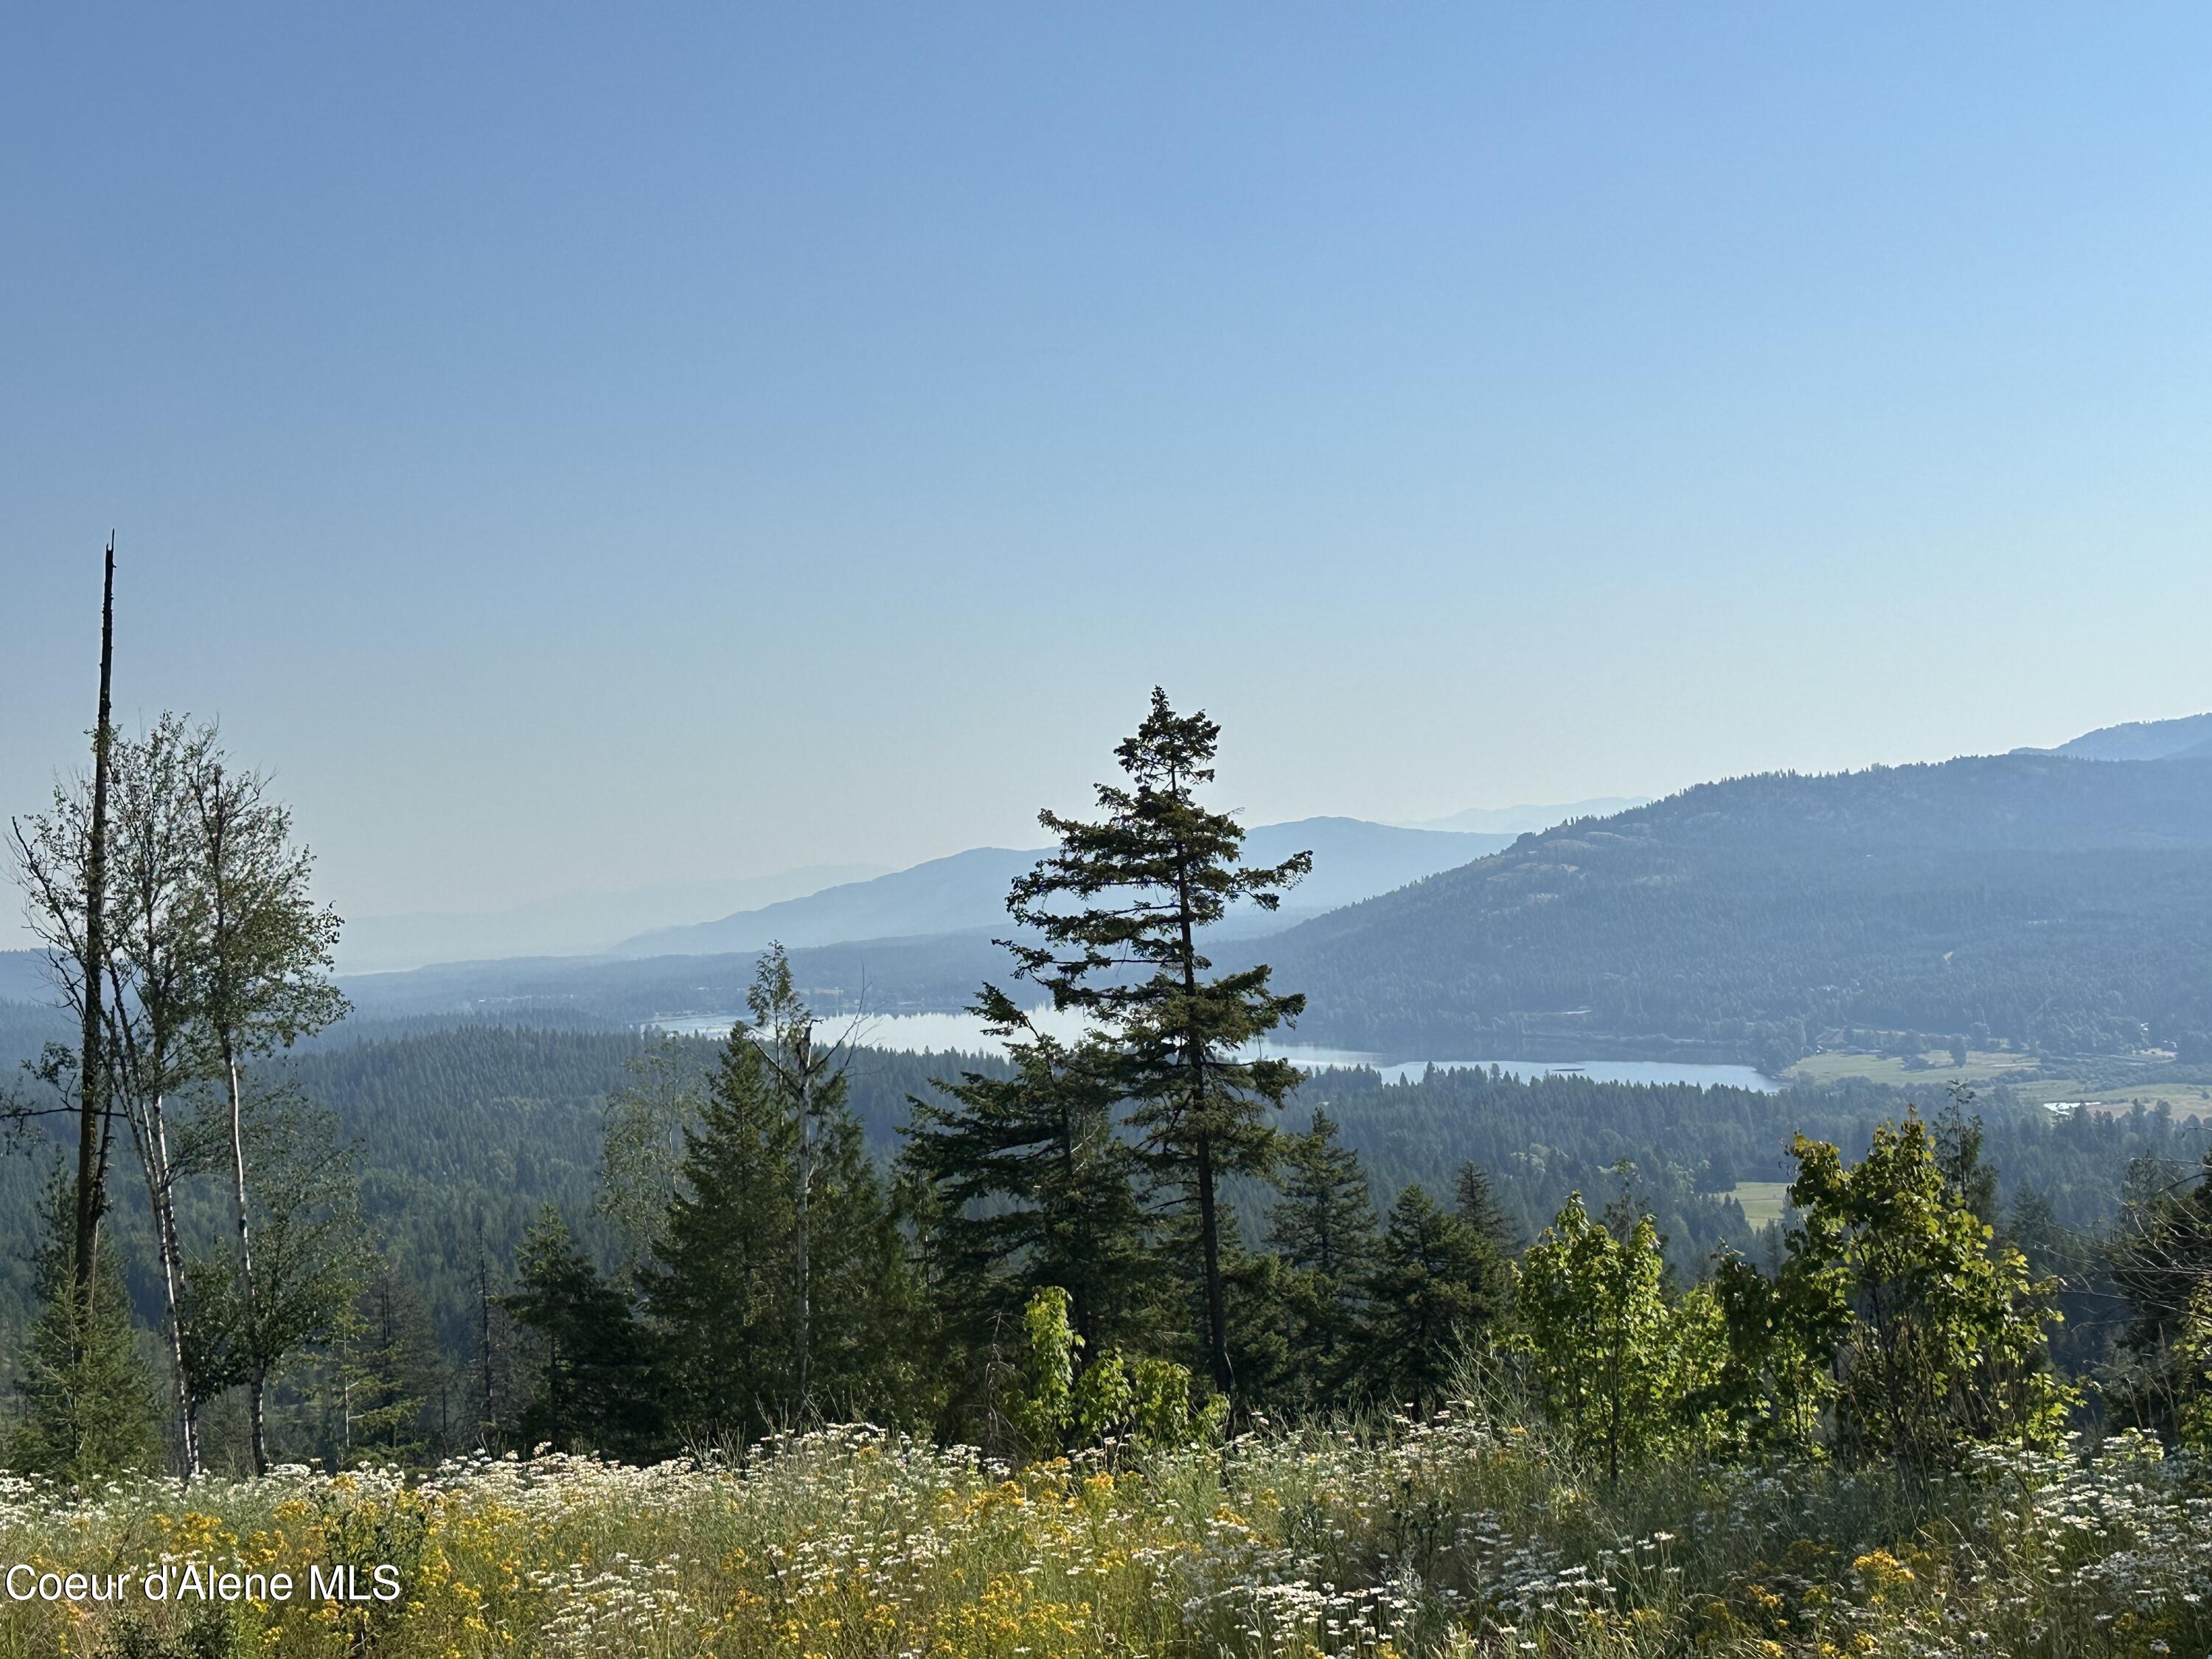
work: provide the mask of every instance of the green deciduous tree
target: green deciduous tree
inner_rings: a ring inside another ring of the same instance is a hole
[[[234,768],[210,740],[183,781],[193,822],[192,875],[206,927],[197,966],[192,1035],[198,1068],[216,1080],[227,1110],[242,1328],[250,1351],[268,1346],[252,1334],[263,1312],[252,1234],[254,1207],[247,1152],[242,1068],[250,1060],[289,1044],[340,1017],[347,1004],[327,978],[340,922],[333,913],[316,907],[309,895],[312,855],[293,844],[290,811],[270,797],[262,775]],[[268,1468],[264,1382],[248,1377],[248,1410],[253,1468],[259,1474]]]
[[[1311,866],[1304,853],[1269,868],[1246,868],[1240,859],[1243,832],[1231,817],[1200,806],[1195,791],[1212,781],[1219,726],[1201,713],[1179,715],[1156,688],[1147,718],[1115,752],[1127,784],[1097,787],[1097,821],[1039,815],[1059,848],[1012,886],[1009,912],[1042,943],[1010,940],[1021,975],[1050,989],[1057,1007],[1083,1010],[1107,1030],[1117,1054],[1117,1078],[1155,1178],[1179,1190],[1194,1212],[1206,1364],[1215,1386],[1226,1395],[1234,1388],[1224,1292],[1219,1183],[1225,1173],[1264,1168],[1272,1131],[1267,1117],[1296,1085],[1297,1071],[1284,1060],[1245,1058],[1249,1046],[1302,1012],[1304,998],[1273,993],[1265,965],[1213,978],[1200,947],[1202,931],[1243,901],[1270,910]]]
[[[205,1347],[189,1328],[185,1250],[176,1213],[179,1184],[206,1161],[205,1139],[172,1122],[171,1103],[194,1079],[190,1041],[207,939],[207,911],[194,872],[192,828],[185,781],[204,761],[213,735],[166,713],[142,740],[115,744],[112,826],[109,859],[111,941],[106,964],[112,1100],[129,1130],[142,1174],[162,1295],[182,1461],[188,1477],[203,1466],[197,1406],[214,1390],[214,1379],[193,1376],[191,1361]]]
[[[1810,1328],[1842,1330],[1832,1364],[1839,1380],[1835,1401],[1838,1446],[1849,1455],[1887,1457],[1920,1470],[1948,1466],[1965,1445],[2012,1438],[2047,1443],[2062,1430],[2070,1393],[2050,1373],[2045,1335],[2053,1285],[2033,1280],[2017,1249],[1992,1241],[1991,1229],[1974,1213],[1975,1192],[1946,1170],[1942,1146],[1917,1117],[1877,1127],[1867,1158],[1847,1167],[1834,1146],[1798,1136],[1792,1149],[1800,1170],[1790,1198],[1804,1220],[1782,1275],[1781,1297]]]
[[[1611,1480],[1627,1464],[1664,1443],[1680,1420],[1684,1354],[1666,1291],[1663,1252],[1650,1216],[1624,1217],[1618,1231],[1590,1218],[1577,1193],[1522,1257],[1516,1291],[1516,1345],[1527,1355],[1534,1395],[1547,1416],[1577,1448],[1601,1459]]]
[[[624,1270],[635,1278],[660,1244],[670,1209],[678,1190],[687,1135],[699,1125],[703,1097],[694,1067],[686,1063],[678,1039],[665,1036],[629,1062],[629,1081],[609,1098],[604,1120],[601,1177],[593,1208],[613,1222],[623,1243]]]

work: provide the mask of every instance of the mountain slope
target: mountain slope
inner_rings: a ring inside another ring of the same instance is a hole
[[[883,866],[848,865],[806,867],[764,877],[668,883],[628,890],[574,894],[492,913],[421,913],[348,918],[338,945],[337,967],[349,974],[402,970],[434,963],[506,957],[592,954],[644,929],[670,925],[706,912],[769,904],[887,873]]]
[[[1487,1052],[1681,1042],[1760,1060],[1846,1026],[1992,1034],[2057,1052],[2112,1051],[2140,1045],[2146,1024],[2160,1033],[2212,1030],[2212,762],[2176,759],[2157,766],[2113,766],[2052,756],[2012,755],[1823,777],[1766,775],[1707,785],[1608,819],[1526,836],[1497,856],[1310,922],[1248,951],[1273,963],[1278,985],[1310,995],[1302,1038],[1370,1048]]]
[[[2100,761],[2141,761],[2184,757],[2212,757],[2212,713],[2166,720],[2128,723],[2092,731],[2051,750],[2018,749],[2014,754],[2046,754]]]
[[[1527,805],[1497,808],[1469,808],[1438,819],[1419,821],[1409,827],[1437,830],[1514,835],[1541,831],[1579,818],[1607,816],[1648,804],[1650,798],[1639,796],[1598,798],[1548,805]]]
[[[1036,849],[976,848],[889,874],[694,926],[653,930],[623,942],[611,953],[629,958],[757,951],[778,940],[793,949],[857,941],[1005,929],[1007,888],[1043,854]],[[1404,829],[1337,817],[1255,826],[1246,836],[1245,855],[1255,863],[1275,863],[1303,849],[1314,852],[1315,870],[1273,915],[1255,911],[1223,924],[1226,933],[1276,931],[1293,920],[1382,893],[1496,851],[1511,837]]]

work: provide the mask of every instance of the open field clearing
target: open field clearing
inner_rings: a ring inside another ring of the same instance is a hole
[[[1781,1221],[1787,1206],[1787,1195],[1790,1183],[1782,1182],[1739,1182],[1723,1196],[1735,1199],[1742,1209],[1747,1220],[1754,1228]]]
[[[2033,1056],[2006,1052],[1970,1051],[1964,1068],[1954,1066],[1948,1050],[1931,1050],[1917,1057],[1927,1063],[1915,1067],[1909,1058],[1844,1052],[1823,1052],[1804,1056],[1786,1074],[1790,1081],[1822,1084],[1857,1078],[1905,1088],[1924,1088],[1939,1099],[1948,1083],[1963,1080],[1979,1089],[2008,1080],[2008,1074],[2035,1070],[2039,1063]]]
[[[0,1601],[0,1654],[37,1655],[714,1656],[790,1659],[1016,1659],[1016,1656],[1322,1656],[1969,1653],[2045,1656],[2201,1653],[2212,1638],[2212,1498],[2184,1462],[2128,1437],[2091,1455],[2003,1452],[1908,1499],[1888,1476],[1803,1466],[1759,1471],[1670,1463],[1606,1483],[1529,1432],[1444,1414],[1423,1425],[1396,1419],[1371,1432],[1261,1433],[1134,1471],[1056,1461],[1018,1472],[864,1427],[821,1431],[737,1469],[627,1468],[569,1458],[453,1464],[418,1484],[390,1474],[280,1475],[259,1483],[118,1483],[87,1501],[18,1481],[0,1486],[0,1553],[39,1571],[125,1571],[134,1585],[121,1604]],[[397,1599],[147,1602],[135,1583],[156,1565],[268,1575],[350,1565],[365,1599],[377,1566],[398,1569]]]
[[[2000,1085],[2011,1088],[2020,1100],[2031,1103],[2084,1102],[2095,1110],[2126,1112],[2139,1103],[2148,1111],[2164,1101],[2177,1117],[2212,1116],[2212,1083],[2196,1081],[2122,1081],[2084,1076],[2019,1078],[2019,1073],[2039,1069],[2033,1057],[2002,1053],[1970,1052],[1966,1068],[1954,1066],[1947,1052],[1929,1051],[1928,1068],[1912,1069],[1905,1059],[1848,1053],[1823,1053],[1807,1056],[1786,1073],[1788,1081],[1817,1085],[1858,1078],[1919,1092],[1924,1106],[1942,1104],[1952,1083],[1965,1082],[1981,1092]]]

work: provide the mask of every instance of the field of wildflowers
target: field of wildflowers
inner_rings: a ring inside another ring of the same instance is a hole
[[[242,1655],[544,1656],[1003,1659],[1096,1654],[1249,1656],[1472,1655],[2206,1655],[2212,1644],[2212,1489],[2190,1462],[2129,1435],[2057,1455],[2009,1451],[1916,1488],[1828,1468],[1645,1469],[1609,1487],[1529,1431],[1449,1414],[1345,1429],[1255,1432],[1130,1467],[1059,1460],[1020,1469],[865,1427],[831,1428],[769,1444],[738,1465],[629,1468],[567,1456],[457,1462],[427,1477],[289,1471],[259,1482],[119,1481],[88,1497],[24,1481],[0,1482],[0,1567],[131,1577],[122,1601],[40,1600],[31,1573],[9,1580],[32,1599],[0,1599],[0,1654],[11,1658]],[[161,1566],[294,1577],[290,1600],[147,1601],[136,1582]],[[349,1565],[359,1601],[305,1593],[309,1571]],[[374,1599],[377,1566],[398,1569],[398,1598]]]

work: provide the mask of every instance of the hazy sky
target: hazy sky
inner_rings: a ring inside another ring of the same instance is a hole
[[[1157,679],[1225,723],[1224,799],[1261,821],[1326,811],[1409,819],[1476,805],[1650,792],[1756,768],[1826,769],[2058,741],[2087,726],[2212,706],[2212,11],[2182,8],[1257,5],[414,6],[13,6],[0,47],[0,809],[32,807],[90,724],[97,545],[119,537],[118,708],[220,714],[235,754],[275,771],[343,910],[489,908],[568,890],[1032,842],[1037,805],[1078,806]]]

